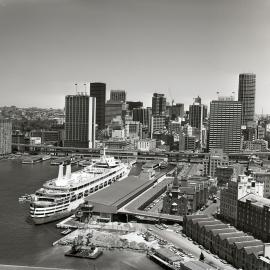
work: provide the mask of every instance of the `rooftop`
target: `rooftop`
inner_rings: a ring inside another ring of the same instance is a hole
[[[91,204],[92,203],[96,203],[109,206],[113,206],[117,208],[117,209],[121,207],[121,203],[135,192],[141,190],[144,186],[148,185],[151,181],[144,179],[139,178],[141,177],[135,176],[128,176],[128,177],[124,179],[121,181],[117,182],[112,185],[93,194],[87,197],[86,200],[87,201]]]
[[[185,267],[188,267],[189,269],[196,270],[213,270],[217,268],[214,268],[208,264],[204,262],[200,261],[189,261],[185,263],[183,263]]]
[[[246,203],[247,200],[251,201],[251,204],[256,206],[259,207],[263,208],[265,206],[269,206],[270,208],[270,199],[269,199],[255,195],[250,193],[251,194],[248,194],[240,199],[238,200],[245,203]]]

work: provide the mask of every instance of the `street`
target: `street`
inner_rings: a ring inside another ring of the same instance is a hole
[[[179,234],[174,231],[172,231],[173,227],[174,226],[170,226],[169,230],[167,229],[161,230],[152,225],[151,227],[153,233],[160,237],[160,238],[172,243],[172,244],[188,253],[190,253],[193,255],[198,259],[201,253],[202,252],[205,257],[205,261],[208,262],[217,267],[219,267],[218,269],[230,270],[234,270],[237,269],[231,266],[232,265],[222,263],[220,259],[214,257],[214,255],[210,253],[210,254],[204,251],[204,249],[200,249],[197,244],[195,244],[191,241]]]

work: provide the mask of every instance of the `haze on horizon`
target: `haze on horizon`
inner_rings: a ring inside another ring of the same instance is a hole
[[[107,86],[107,98],[111,89],[126,89],[129,100],[143,101],[146,106],[150,105],[153,92],[165,93],[169,102],[173,98],[175,102],[185,103],[186,107],[193,102],[193,98],[200,94],[204,103],[208,104],[210,100],[215,99],[217,90],[224,96],[238,91],[238,74],[245,72],[254,72],[257,77],[256,113],[270,113],[269,101],[270,97],[270,1],[266,0],[92,0],[0,0],[0,66],[1,82],[0,89],[1,97],[0,106],[11,105],[22,107],[30,106],[64,108],[64,95],[75,93],[74,83],[80,84],[79,90],[84,91],[83,84],[96,81],[106,82]]]

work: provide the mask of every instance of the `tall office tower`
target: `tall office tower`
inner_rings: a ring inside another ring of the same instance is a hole
[[[116,101],[110,100],[106,102],[105,107],[105,124],[106,126],[110,124],[113,119],[118,116],[122,118],[122,117],[124,113],[126,108],[126,104],[121,101]]]
[[[139,101],[127,101],[128,110],[132,111],[133,109],[138,108],[142,108],[143,106],[143,102]]]
[[[138,121],[144,125],[150,127],[151,123],[152,109],[148,107],[149,108],[137,108],[133,109],[133,121]]]
[[[234,101],[233,97],[219,97],[218,100],[215,100],[210,103],[210,112],[209,135],[209,150],[218,148],[223,149],[227,153],[240,151],[241,141],[241,125],[242,105],[239,101]]]
[[[111,90],[110,95],[110,100],[113,101],[119,101],[126,102],[126,91],[124,90]]]
[[[10,120],[4,119],[0,119],[0,156],[3,155],[10,154],[12,150],[12,123]]]
[[[238,101],[242,103],[242,125],[246,125],[250,121],[254,121],[255,107],[255,102],[256,82],[256,75],[251,73],[244,73],[239,75],[239,82],[238,97]]]
[[[67,147],[90,148],[95,148],[95,140],[96,118],[96,101],[95,97],[91,97],[84,93],[79,93],[76,95],[70,95],[66,96],[65,101],[65,110],[66,114],[65,125],[65,137],[64,146]]]
[[[98,129],[104,129],[105,127],[105,113],[106,93],[106,85],[105,83],[95,82],[90,84],[90,96],[96,98],[96,122]]]
[[[172,105],[171,110],[171,114],[170,116],[172,120],[174,120],[179,117],[182,118],[183,118],[185,113],[184,110],[184,104],[180,103],[176,103],[175,105]]]
[[[166,99],[163,94],[154,93],[152,99],[152,114],[155,115],[164,115],[166,111]]]
[[[201,98],[199,97],[197,97],[192,105],[189,106],[189,124],[193,127],[197,127],[195,128],[201,129],[201,125],[202,125],[207,116],[207,108],[205,105],[201,104]]]

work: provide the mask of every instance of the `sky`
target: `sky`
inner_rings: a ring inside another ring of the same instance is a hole
[[[84,91],[84,84],[97,81],[107,83],[107,99],[111,89],[126,89],[128,100],[143,101],[146,106],[151,105],[152,92],[165,93],[169,102],[185,103],[186,109],[197,95],[201,96],[203,103],[207,104],[217,97],[217,90],[222,95],[229,95],[233,92],[238,93],[238,73],[253,72],[257,76],[256,99],[256,113],[270,113],[270,0],[265,0],[0,0],[0,106],[13,105],[20,107],[36,106],[46,108],[63,108],[65,95],[76,93],[74,83],[78,83],[78,91]]]

